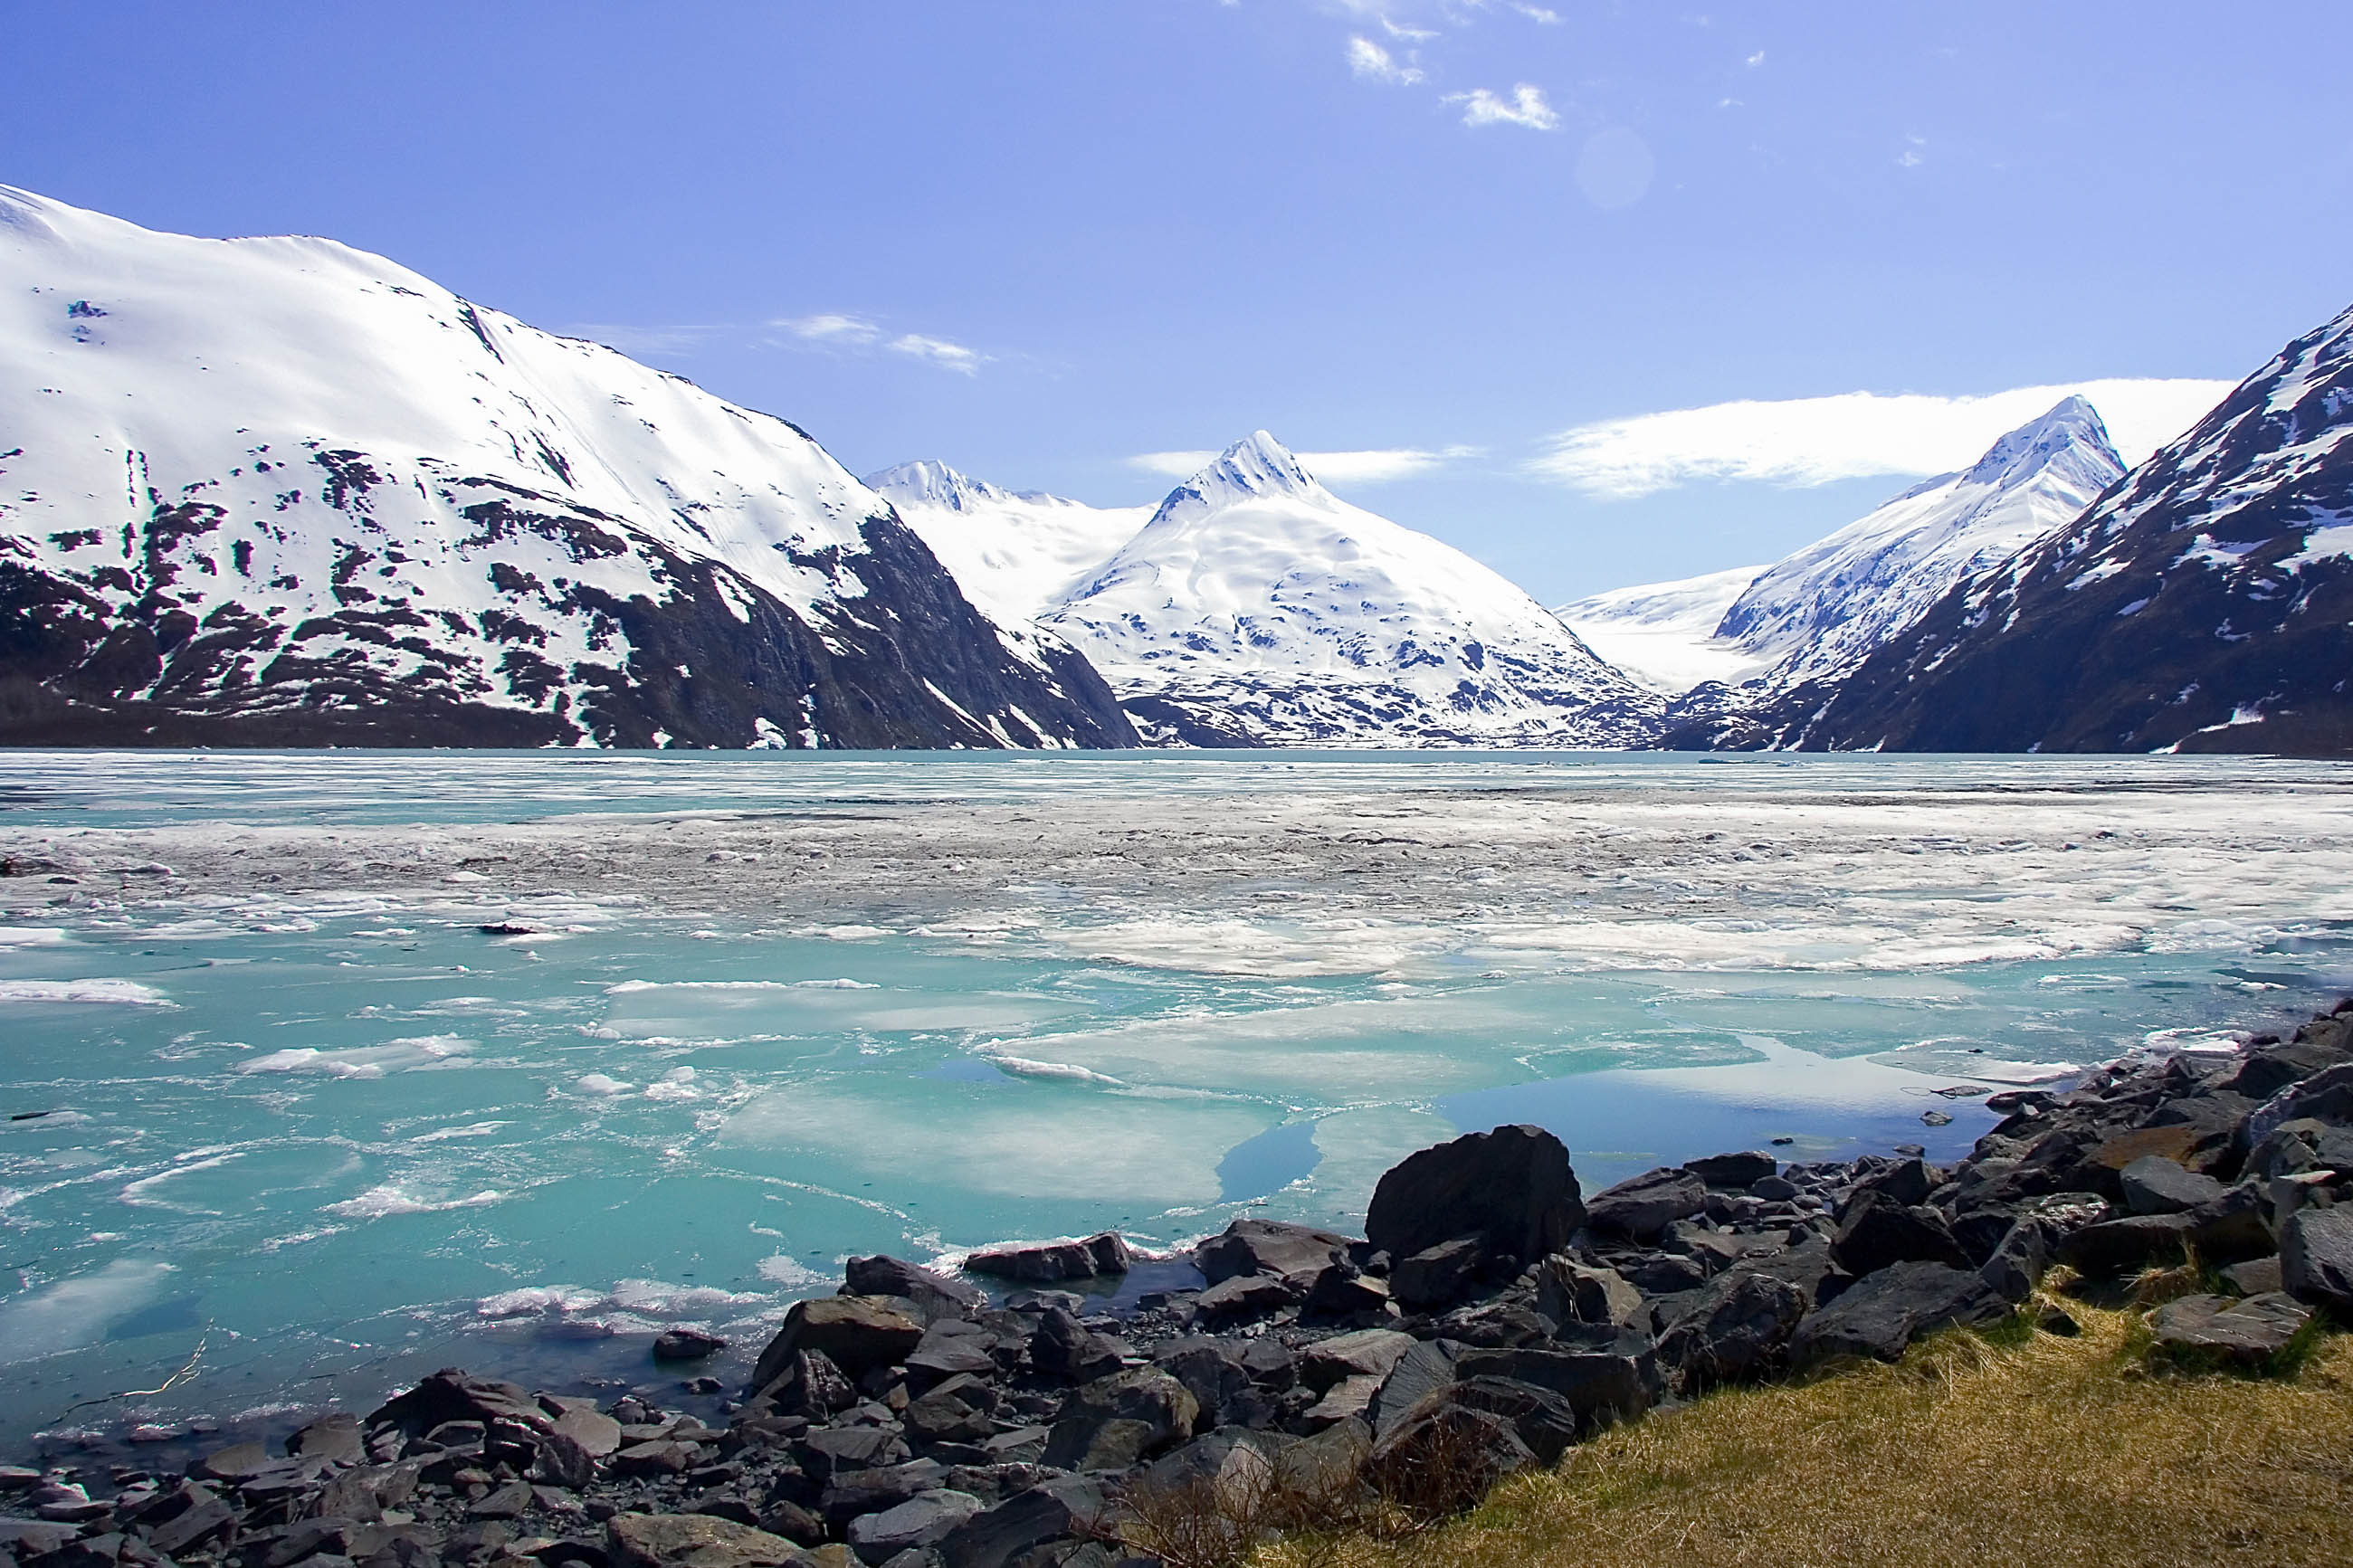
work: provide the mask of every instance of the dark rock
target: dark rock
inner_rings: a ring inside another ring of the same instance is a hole
[[[1539,1344],[1549,1341],[1561,1325],[1536,1310],[1532,1302],[1516,1297],[1472,1303],[1446,1314],[1429,1325],[1434,1334],[1486,1349]]]
[[[1994,1251],[1978,1269],[1979,1279],[2000,1299],[2016,1305],[2028,1300],[2049,1267],[2049,1244],[2044,1227],[2031,1216],[2013,1222]]]
[[[2278,1292],[2284,1289],[2283,1259],[2277,1254],[2232,1265],[2219,1270],[2220,1277],[2233,1289],[2242,1296],[2253,1296]]]
[[[1894,1361],[1915,1339],[1945,1326],[1989,1321],[2008,1310],[2008,1305],[1975,1275],[1937,1262],[1899,1262],[1861,1279],[1829,1306],[1819,1309],[1802,1320],[1790,1343],[1790,1364],[1802,1371],[1844,1355]]]
[[[1749,1195],[1769,1202],[1784,1202],[1798,1197],[1802,1190],[1784,1177],[1777,1174],[1769,1174],[1750,1184],[1747,1190]]]
[[[31,1558],[63,1547],[79,1534],[79,1529],[72,1525],[0,1516],[0,1546],[10,1550],[22,1558]]]
[[[1687,1162],[1683,1168],[1697,1176],[1710,1188],[1732,1190],[1753,1190],[1755,1184],[1776,1175],[1779,1163],[1769,1153],[1753,1151],[1718,1154]]]
[[[613,1568],[802,1568],[811,1561],[803,1550],[781,1537],[716,1517],[695,1514],[654,1514],[622,1512],[607,1521],[607,1547]]]
[[[1031,1364],[1042,1375],[1068,1382],[1088,1382],[1117,1371],[1123,1360],[1119,1350],[1111,1341],[1084,1328],[1072,1314],[1056,1308],[1042,1313],[1029,1345]]]
[[[1587,1206],[1587,1222],[1595,1231],[1647,1245],[1657,1243],[1673,1222],[1702,1212],[1708,1192],[1701,1178],[1685,1170],[1662,1168],[1643,1173],[1599,1193]]]
[[[1533,1126],[1507,1126],[1417,1152],[1379,1178],[1367,1212],[1366,1237],[1374,1247],[1400,1260],[1457,1237],[1476,1237],[1490,1255],[1533,1260],[1560,1249],[1587,1218],[1567,1149],[1555,1135]]]
[[[1096,1484],[1081,1476],[1056,1477],[963,1521],[940,1540],[935,1548],[945,1568],[1009,1568],[1016,1559],[1046,1543],[1091,1532],[1112,1513],[1105,1496]]]
[[[148,1544],[164,1556],[176,1558],[230,1534],[237,1525],[237,1514],[227,1504],[216,1499],[198,1502],[156,1526],[148,1533]]]
[[[1449,1391],[1440,1394],[1398,1425],[1374,1447],[1366,1465],[1366,1473],[1384,1495],[1417,1515],[1434,1518],[1472,1508],[1503,1478],[1536,1465],[1536,1458],[1509,1418],[1471,1406]]]
[[[701,1449],[693,1444],[662,1440],[652,1440],[625,1446],[613,1456],[609,1466],[616,1476],[649,1479],[684,1474],[703,1462]]]
[[[1614,1269],[1583,1265],[1566,1256],[1556,1255],[1538,1265],[1535,1310],[1556,1323],[1571,1322],[1616,1325],[1631,1321],[1641,1307],[1641,1294]]]
[[[1072,1470],[1123,1469],[1191,1436],[1198,1412],[1198,1403],[1180,1381],[1155,1367],[1136,1368],[1089,1384],[1071,1395],[1051,1430],[1042,1463],[1055,1468]]]
[[[1786,1360],[1786,1350],[1810,1304],[1806,1292],[1786,1280],[1746,1269],[1735,1269],[1712,1281],[1661,1340],[1657,1354],[1662,1366],[1685,1394],[1723,1384],[1757,1380],[1780,1370]]]
[[[560,1430],[547,1434],[541,1439],[529,1474],[536,1480],[572,1490],[584,1489],[593,1483],[597,1473],[596,1458],[574,1438]]]
[[[359,1464],[365,1457],[361,1427],[355,1415],[338,1412],[319,1418],[296,1430],[286,1441],[286,1452],[290,1456],[341,1464]]]
[[[1263,1318],[1294,1303],[1296,1298],[1280,1279],[1259,1275],[1237,1275],[1211,1286],[1194,1300],[1198,1319],[1207,1327]]]
[[[925,1444],[981,1442],[995,1433],[992,1413],[997,1401],[995,1391],[986,1382],[966,1373],[946,1379],[910,1405],[902,1419],[910,1439]]]
[[[470,1376],[455,1368],[438,1371],[369,1415],[364,1425],[371,1428],[389,1424],[412,1436],[422,1436],[447,1423],[508,1421],[539,1431],[552,1426],[552,1417],[527,1391],[513,1384]]]
[[[2192,1295],[2162,1305],[2152,1317],[2155,1344],[2161,1350],[2214,1359],[2242,1367],[2258,1367],[2284,1348],[2311,1318],[2311,1311],[2285,1294],[2272,1293],[2240,1299],[2213,1295]]]
[[[1849,1202],[1850,1205],[1867,1194],[1877,1194],[1904,1208],[1924,1204],[1937,1184],[1936,1173],[1921,1159],[1915,1157],[1899,1161],[1881,1163],[1853,1182]]]
[[[575,1404],[554,1417],[552,1430],[570,1439],[592,1458],[605,1458],[617,1451],[621,1445],[620,1426],[617,1421],[589,1406]]]
[[[1385,1379],[1416,1342],[1411,1336],[1397,1331],[1375,1328],[1336,1336],[1305,1347],[1298,1361],[1301,1382],[1319,1393],[1349,1377],[1369,1375],[1377,1380]]]
[[[2244,1182],[2184,1213],[2190,1223],[2187,1235],[2189,1244],[2202,1261],[2217,1264],[2263,1256],[2278,1248],[2272,1228],[2273,1203],[2263,1183]]]
[[[1325,1324],[1365,1322],[1395,1316],[1388,1283],[1346,1263],[1335,1263],[1315,1277],[1302,1304],[1302,1321]]]
[[[960,1374],[992,1377],[1000,1370],[997,1336],[983,1327],[955,1319],[944,1319],[934,1322],[904,1363],[917,1387]]]
[[[1696,1258],[1671,1254],[1658,1254],[1646,1258],[1623,1276],[1641,1292],[1651,1296],[1667,1295],[1695,1289],[1704,1284],[1708,1277],[1706,1266]]]
[[[1171,1342],[1155,1352],[1155,1364],[1176,1378],[1194,1396],[1200,1410],[1197,1426],[1229,1425],[1232,1418],[1228,1411],[1241,1409],[1241,1402],[1254,1394],[1251,1379],[1242,1362],[1240,1347],[1226,1341],[1197,1336]]]
[[[1242,1366],[1254,1384],[1277,1392],[1292,1387],[1297,1377],[1296,1357],[1290,1348],[1274,1340],[1261,1338],[1249,1341],[1241,1347],[1240,1356]]]
[[[1848,1205],[1831,1246],[1831,1255],[1843,1269],[1862,1277],[1898,1262],[1937,1262],[1957,1269],[1972,1266],[1936,1210],[1926,1205],[1901,1206],[1883,1189],[1866,1191]]]
[[[2166,1215],[2135,1215],[2099,1222],[2073,1232],[2062,1241],[2059,1249],[2060,1259],[2087,1276],[2105,1279],[2148,1267],[2167,1267],[2185,1259],[2193,1222],[2187,1212]]]
[[[515,1481],[496,1489],[470,1505],[467,1511],[470,1517],[478,1519],[510,1520],[521,1518],[533,1508],[535,1500],[530,1485],[522,1481]]]
[[[1477,1237],[1464,1237],[1446,1241],[1403,1258],[1393,1265],[1389,1278],[1389,1292],[1402,1307],[1414,1311],[1440,1310],[1459,1300],[1478,1267],[1484,1246]]]
[[[845,1266],[843,1294],[902,1298],[914,1300],[932,1320],[969,1316],[982,1310],[986,1303],[982,1293],[971,1285],[920,1265],[884,1255],[850,1258]]]
[[[1533,1384],[1564,1396],[1584,1421],[1632,1419],[1655,1403],[1661,1387],[1654,1350],[1646,1336],[1621,1330],[1612,1340],[1588,1348],[1565,1346],[1550,1349],[1464,1350],[1456,1360],[1460,1378],[1498,1377]]]
[[[2128,1163],[2118,1174],[2125,1207],[2135,1215],[2173,1214],[2190,1209],[2221,1196],[2224,1187],[2211,1177],[2190,1172],[2177,1163],[2158,1155],[2147,1155]]]
[[[804,1470],[817,1479],[825,1479],[851,1471],[885,1468],[900,1465],[912,1456],[901,1436],[882,1426],[864,1426],[818,1429],[812,1432],[794,1447]]]
[[[1081,1240],[983,1250],[967,1256],[963,1268],[969,1272],[1033,1283],[1050,1283],[1129,1271],[1133,1257],[1124,1239],[1115,1233],[1106,1232]]]
[[[915,1497],[944,1487],[948,1468],[933,1459],[920,1459],[910,1462],[838,1473],[828,1481],[820,1497],[818,1508],[829,1525],[838,1530],[858,1517],[892,1509]]]
[[[944,1489],[922,1494],[882,1512],[863,1516],[849,1522],[848,1542],[861,1562],[871,1565],[881,1564],[902,1552],[932,1546],[983,1510],[982,1500],[964,1492]]]
[[[899,1363],[921,1343],[924,1327],[880,1298],[838,1296],[815,1298],[792,1304],[780,1328],[760,1357],[750,1385],[754,1394],[763,1394],[792,1370],[792,1356],[800,1352],[819,1352],[854,1383],[874,1368]]]
[[[2303,1301],[2327,1308],[2341,1316],[2353,1316],[2353,1205],[2303,1209],[2290,1216],[2281,1237],[2280,1258],[2282,1280],[2286,1291]]]
[[[1524,1381],[1482,1376],[1458,1383],[1443,1396],[1448,1402],[1504,1418],[1540,1464],[1552,1467],[1588,1427],[1577,1410],[1562,1394]]]
[[[258,1441],[250,1441],[215,1450],[189,1466],[189,1474],[206,1479],[235,1482],[272,1468],[282,1461],[270,1454],[265,1445]]]
[[[1457,1360],[1461,1347],[1447,1340],[1416,1341],[1388,1373],[1366,1415],[1377,1436],[1385,1435],[1423,1400],[1457,1382]]]
[[[653,1359],[663,1362],[675,1362],[704,1359],[726,1348],[729,1342],[726,1339],[692,1329],[671,1329],[657,1336],[652,1346]]]
[[[1234,1220],[1224,1232],[1196,1247],[1195,1261],[1212,1288],[1232,1279],[1254,1276],[1300,1279],[1303,1292],[1308,1280],[1345,1257],[1347,1239],[1333,1232],[1285,1222],[1244,1218]]]

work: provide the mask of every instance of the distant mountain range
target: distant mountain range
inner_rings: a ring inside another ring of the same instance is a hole
[[[749,747],[1498,746],[2353,752],[2353,310],[2291,344],[2189,433],[2127,473],[2093,406],[2070,397],[1957,473],[1937,476],[1778,563],[1604,593],[1551,611],[1461,552],[1337,498],[1266,431],[1240,441],[1154,506],[1103,508],[988,484],[926,460],[854,479],[802,431],[595,344],[540,332],[387,261],[320,238],[207,240],[163,234],[0,185],[0,743]]]
[[[1011,613],[1026,605],[1042,628],[1080,648],[1103,673],[1148,740],[1198,745],[1466,745],[1628,746],[1654,733],[1665,710],[1661,696],[1608,665],[1523,591],[1457,550],[1339,500],[1263,430],[1235,445],[1175,490],[1136,527],[1134,511],[1098,512],[1051,498],[1011,495],[934,464],[913,464],[869,477],[980,601]],[[1117,539],[1074,573],[1074,562]]]

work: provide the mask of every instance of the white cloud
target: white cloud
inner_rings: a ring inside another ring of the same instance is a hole
[[[1512,8],[1523,16],[1541,25],[1552,26],[1560,25],[1563,19],[1558,13],[1540,5],[1526,4],[1514,4]]]
[[[1755,68],[1762,66],[1766,59],[1766,52],[1761,49],[1746,58],[1745,63],[1748,68]]]
[[[1875,476],[1925,476],[1965,468],[2005,432],[2035,418],[2066,395],[2082,395],[2099,411],[2121,456],[2133,464],[2188,428],[2230,390],[2232,383],[2192,379],[2109,379],[2017,388],[1980,396],[1852,394],[1777,401],[1745,400],[1588,424],[1560,433],[1531,469],[1592,496],[1630,500],[1700,479],[1762,481],[1796,488]]]
[[[1370,484],[1413,476],[1459,459],[1482,455],[1483,447],[1451,446],[1441,448],[1388,448],[1295,454],[1307,470],[1324,481],[1340,484]],[[1214,450],[1149,452],[1127,459],[1130,466],[1153,474],[1178,479],[1189,478],[1220,456]]]
[[[864,345],[875,342],[881,335],[881,328],[871,321],[855,316],[838,313],[820,313],[804,317],[781,319],[770,324],[805,341]]]
[[[1348,40],[1346,57],[1353,74],[1357,77],[1390,84],[1409,85],[1423,80],[1423,72],[1409,66],[1400,67],[1387,49],[1360,36],[1352,36]]]
[[[1528,83],[1515,84],[1508,100],[1482,88],[1465,94],[1449,94],[1443,101],[1465,104],[1462,124],[1474,128],[1493,124],[1512,124],[1536,131],[1550,131],[1558,128],[1558,115],[1547,103],[1541,89]]]
[[[907,333],[892,340],[886,346],[892,352],[915,358],[968,375],[975,374],[985,357],[974,350],[949,341],[920,334]]]

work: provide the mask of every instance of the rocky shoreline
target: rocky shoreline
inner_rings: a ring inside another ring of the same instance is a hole
[[[1900,1156],[1799,1165],[1741,1151],[1650,1173],[1587,1197],[1558,1140],[1535,1127],[1501,1127],[1415,1153],[1380,1179],[1362,1237],[1245,1218],[1193,1249],[1206,1288],[1145,1293],[1130,1315],[1091,1314],[1068,1285],[1128,1270],[1134,1258],[1119,1236],[973,1254],[956,1277],[889,1257],[851,1260],[839,1293],[795,1304],[720,1427],[630,1395],[604,1405],[447,1370],[362,1415],[327,1414],[277,1445],[237,1443],[173,1474],[0,1468],[0,1550],[25,1568],[1103,1568],[1138,1556],[1174,1507],[1242,1511],[1236,1498],[1379,1496],[1400,1507],[1440,1511],[1612,1425],[1725,1384],[1810,1374],[1855,1358],[1894,1359],[1919,1337],[1958,1323],[2072,1332],[2073,1321],[2035,1289],[2054,1264],[2095,1282],[2192,1263],[2200,1286],[2151,1315],[2151,1352],[2191,1366],[2263,1367],[2353,1306],[2353,1000],[2282,1038],[2256,1036],[2232,1055],[2126,1059],[2063,1091],[2010,1090],[1987,1101],[2005,1118],[1950,1169]],[[654,1353],[689,1372],[722,1342],[679,1331]]]

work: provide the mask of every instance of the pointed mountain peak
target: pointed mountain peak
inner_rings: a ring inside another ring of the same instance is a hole
[[[901,464],[864,476],[861,483],[894,501],[936,507],[967,512],[981,505],[1012,500],[1011,494],[986,482],[975,479],[944,463],[934,460],[920,460]]]
[[[1290,450],[1262,428],[1229,447],[1214,460],[1169,494],[1153,521],[1178,515],[1201,515],[1256,497],[1285,495],[1307,499],[1325,499],[1329,493]]]
[[[2096,489],[2122,474],[2126,467],[2109,437],[2104,422],[2091,403],[2080,395],[2069,395],[2042,415],[2002,436],[1964,476],[1964,482],[2008,487],[2029,480],[2064,458],[2073,469],[2106,470]]]

